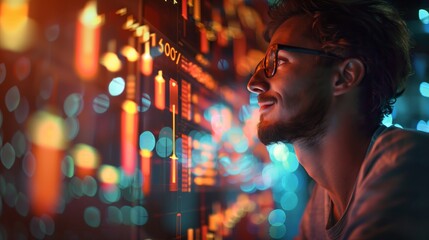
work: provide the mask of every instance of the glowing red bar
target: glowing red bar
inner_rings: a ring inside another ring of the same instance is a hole
[[[130,100],[126,100],[122,106],[123,110],[121,114],[121,165],[126,175],[133,175],[136,168],[136,164],[137,158],[136,160],[137,144],[137,137],[136,137],[138,129],[137,128],[137,107],[136,103]]]
[[[54,214],[56,209],[61,192],[62,181],[61,180],[61,161],[64,156],[64,151],[58,149],[40,146],[33,144],[31,148],[35,158],[36,162],[35,172],[31,178],[30,185],[30,194],[34,215],[40,216],[44,214]]]
[[[147,150],[142,150],[140,151],[141,161],[141,166],[143,178],[143,184],[142,189],[145,196],[149,194],[150,193],[151,175],[151,160],[152,152],[151,152]]]
[[[79,77],[85,80],[90,80],[94,79],[97,74],[98,70],[99,55],[100,37],[100,27],[99,20],[96,14],[96,8],[94,2],[89,2],[87,6],[83,10],[79,16],[76,25],[76,37],[75,60],[75,68]]]
[[[161,110],[164,110],[165,108],[165,81],[163,77],[161,69],[160,71],[159,69],[158,74],[155,78],[155,107]]]
[[[182,17],[186,20],[188,20],[187,6],[187,2],[186,0],[182,0]]]
[[[141,65],[140,69],[141,73],[145,76],[149,76],[152,74],[153,70],[153,59],[151,55],[150,54],[150,48],[149,41],[145,43],[145,51],[143,55],[142,56]]]
[[[200,49],[202,53],[208,53],[209,51],[209,42],[208,42],[206,29],[203,27],[201,28],[200,29]]]

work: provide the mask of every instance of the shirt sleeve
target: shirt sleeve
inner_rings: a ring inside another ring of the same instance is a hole
[[[368,157],[368,164],[364,166],[363,175],[359,177],[355,198],[348,220],[348,226],[344,233],[344,239],[429,239],[429,137],[425,134],[410,134],[399,131],[390,131],[378,139]]]

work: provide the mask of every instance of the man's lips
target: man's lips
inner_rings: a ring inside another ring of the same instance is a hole
[[[260,108],[259,110],[261,114],[266,112],[270,110],[274,105],[275,104],[275,100],[271,99],[263,99],[262,101],[262,99],[258,101],[258,104]]]

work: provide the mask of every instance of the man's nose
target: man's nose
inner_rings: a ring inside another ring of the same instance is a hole
[[[266,91],[267,91],[268,87],[268,82],[267,84],[266,79],[264,73],[264,69],[262,65],[262,62],[260,62],[257,66],[255,71],[254,73],[248,82],[247,87],[248,91],[258,94],[260,94]]]

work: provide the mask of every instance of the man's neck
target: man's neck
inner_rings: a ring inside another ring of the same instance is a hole
[[[325,136],[316,144],[310,146],[305,144],[294,143],[294,147],[299,161],[316,183],[327,190],[328,194],[334,205],[334,216],[336,220],[344,213],[353,190],[362,163],[365,157],[367,149],[370,143],[372,131],[364,131],[351,119],[341,119],[344,121],[336,121],[329,126]],[[338,125],[339,122],[344,124]]]

